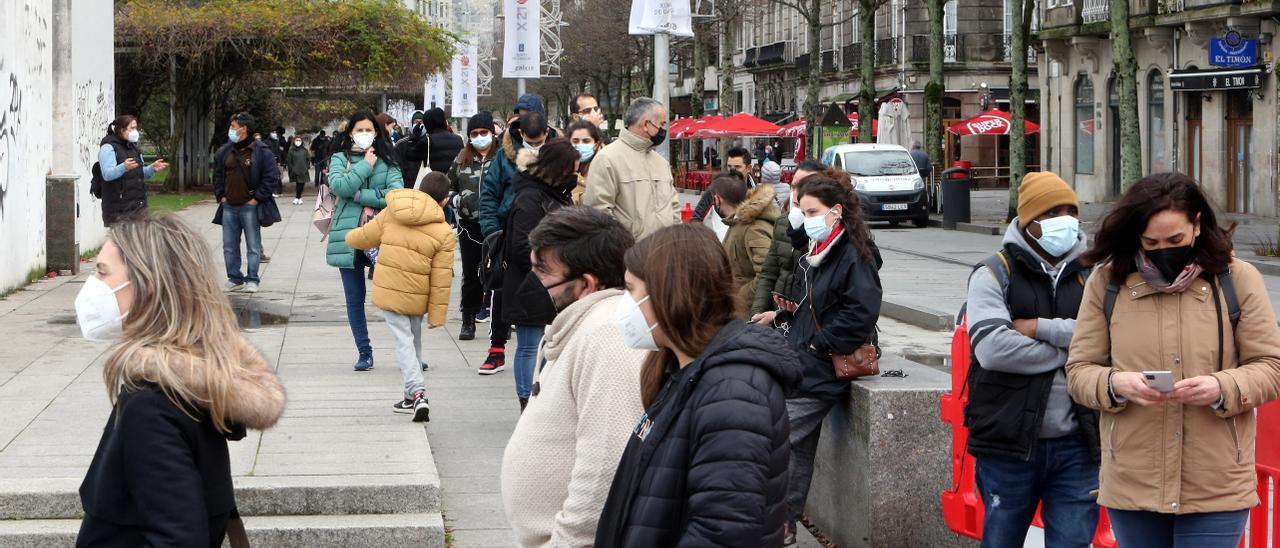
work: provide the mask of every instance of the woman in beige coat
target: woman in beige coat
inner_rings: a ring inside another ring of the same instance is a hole
[[[1250,509],[1259,503],[1254,466],[1255,408],[1280,395],[1280,332],[1261,274],[1250,264],[1232,257],[1232,228],[1221,228],[1207,199],[1192,178],[1166,172],[1142,179],[1125,194],[1105,220],[1085,260],[1103,264],[1088,281],[1066,367],[1070,394],[1079,403],[1101,411],[1102,446],[1099,504],[1107,508],[1120,546],[1235,547],[1240,541]],[[1174,382],[1168,392],[1149,385],[1143,372],[1170,371]]]

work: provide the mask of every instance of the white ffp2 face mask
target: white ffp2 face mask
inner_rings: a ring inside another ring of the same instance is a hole
[[[112,341],[122,330],[122,321],[124,316],[121,312],[115,294],[130,284],[127,282],[113,289],[94,275],[87,279],[75,300],[75,309],[79,326],[85,339],[93,341]]]
[[[799,229],[803,226],[805,217],[804,217],[803,213],[798,206],[793,205],[789,208],[788,219],[790,225],[793,230]]]
[[[372,144],[373,144],[377,134],[371,133],[358,133],[353,135],[352,138],[357,147],[368,150]]]
[[[640,308],[641,304],[649,299],[649,295],[636,302],[629,292],[624,292],[623,300],[616,309],[616,323],[626,345],[634,349],[648,351],[658,351],[659,349],[651,333],[658,325],[649,326]]]

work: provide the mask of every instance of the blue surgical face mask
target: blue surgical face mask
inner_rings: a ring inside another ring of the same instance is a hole
[[[581,143],[573,145],[579,154],[581,162],[585,163],[590,161],[593,157],[595,152],[595,144],[588,144]]]
[[[477,149],[482,150],[487,149],[492,143],[492,134],[484,134],[470,138],[471,145]]]
[[[834,213],[839,218],[839,211],[832,209],[827,214],[810,217],[806,217],[804,221],[804,226],[806,233],[812,241],[819,242],[825,241],[832,231],[832,225],[826,224],[826,218]]]
[[[1034,221],[1041,226],[1041,237],[1035,240],[1045,252],[1054,257],[1062,257],[1068,254],[1077,244],[1079,237],[1079,221],[1075,216],[1064,215],[1040,221]]]
[[[238,143],[241,139],[239,133],[233,129],[229,129],[227,134],[228,136],[228,140],[232,143]]]

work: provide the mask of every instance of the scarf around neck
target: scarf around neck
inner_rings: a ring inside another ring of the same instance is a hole
[[[1179,293],[1184,291],[1205,271],[1199,264],[1192,262],[1185,266],[1176,279],[1171,282],[1165,279],[1164,275],[1155,266],[1146,255],[1144,251],[1140,249],[1135,262],[1138,271],[1142,277],[1150,286],[1163,293]]]
[[[838,222],[834,225],[831,233],[826,240],[812,247],[809,254],[806,259],[812,267],[816,267],[820,265],[831,250],[843,235],[844,231],[843,223]]]

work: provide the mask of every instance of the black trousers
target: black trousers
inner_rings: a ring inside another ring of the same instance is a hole
[[[490,335],[490,342],[491,348],[504,348],[510,337],[511,326],[501,320],[502,316],[502,295],[503,291],[500,287],[491,292]]]
[[[460,220],[458,239],[461,250],[463,274],[461,304],[461,311],[464,317],[473,317],[481,310],[484,293],[483,286],[478,274],[478,269],[481,259],[483,237],[479,223],[472,221]]]

